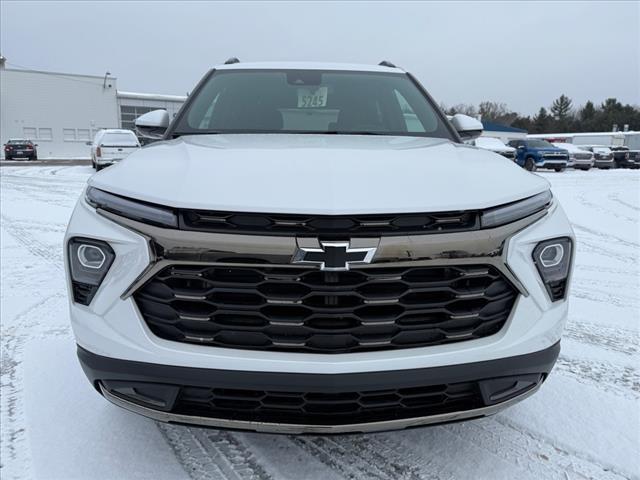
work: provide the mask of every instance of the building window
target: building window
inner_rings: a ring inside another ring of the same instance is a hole
[[[135,120],[140,116],[151,111],[160,109],[157,107],[133,106],[130,106],[120,105],[121,121],[121,128],[131,130],[135,132]]]
[[[88,129],[77,129],[77,140],[82,141],[89,141],[90,139],[90,130]]]
[[[50,141],[53,139],[52,130],[51,128],[39,128],[38,131],[38,135],[37,139],[39,140]]]
[[[76,130],[74,129],[63,129],[63,140],[66,141],[75,141],[76,139]]]
[[[23,130],[23,135],[25,139],[32,140],[37,140],[37,129],[35,128],[24,127]]]

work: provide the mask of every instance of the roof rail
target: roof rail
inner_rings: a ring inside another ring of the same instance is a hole
[[[383,66],[393,68],[398,68],[394,64],[386,60],[384,60],[379,63],[379,66]]]
[[[240,60],[236,57],[232,57],[228,59],[224,62],[225,65],[229,64],[233,64],[240,63]]]

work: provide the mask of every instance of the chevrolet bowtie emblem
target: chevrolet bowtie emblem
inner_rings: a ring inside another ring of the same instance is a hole
[[[319,265],[321,270],[330,271],[344,271],[349,270],[351,264],[366,264],[371,262],[376,251],[376,247],[364,248],[350,248],[350,242],[320,242],[321,248],[298,247],[292,263]]]

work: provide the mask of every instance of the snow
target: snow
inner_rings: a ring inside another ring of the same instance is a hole
[[[75,343],[69,336],[61,338],[35,339],[27,345],[24,355],[25,384],[24,393],[26,425],[32,456],[32,472],[35,478],[90,479],[174,479],[184,476],[184,470],[175,458],[171,449],[154,423],[129,412],[117,412],[97,395],[78,366],[75,350]]]
[[[2,282],[0,286],[1,344],[1,426],[0,475],[2,479],[169,478],[219,479],[278,478],[366,479],[373,478],[586,479],[640,479],[640,331],[640,172],[626,170],[544,173],[572,222],[578,238],[569,320],[563,340],[561,356],[551,377],[537,394],[494,417],[463,423],[388,433],[326,437],[306,436],[298,437],[222,431],[158,424],[110,405],[92,389],[78,365],[68,319],[61,244],[67,222],[77,198],[92,170],[85,166],[1,167],[1,251]]]

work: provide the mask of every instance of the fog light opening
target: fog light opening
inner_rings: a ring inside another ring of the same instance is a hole
[[[83,244],[78,247],[77,254],[78,260],[80,264],[86,268],[95,269],[100,269],[104,264],[106,260],[106,256],[104,252],[98,247],[93,245]]]
[[[540,260],[543,266],[547,268],[553,267],[558,265],[562,262],[564,255],[564,247],[560,244],[556,243],[551,245],[545,246],[542,250],[540,254]]]

